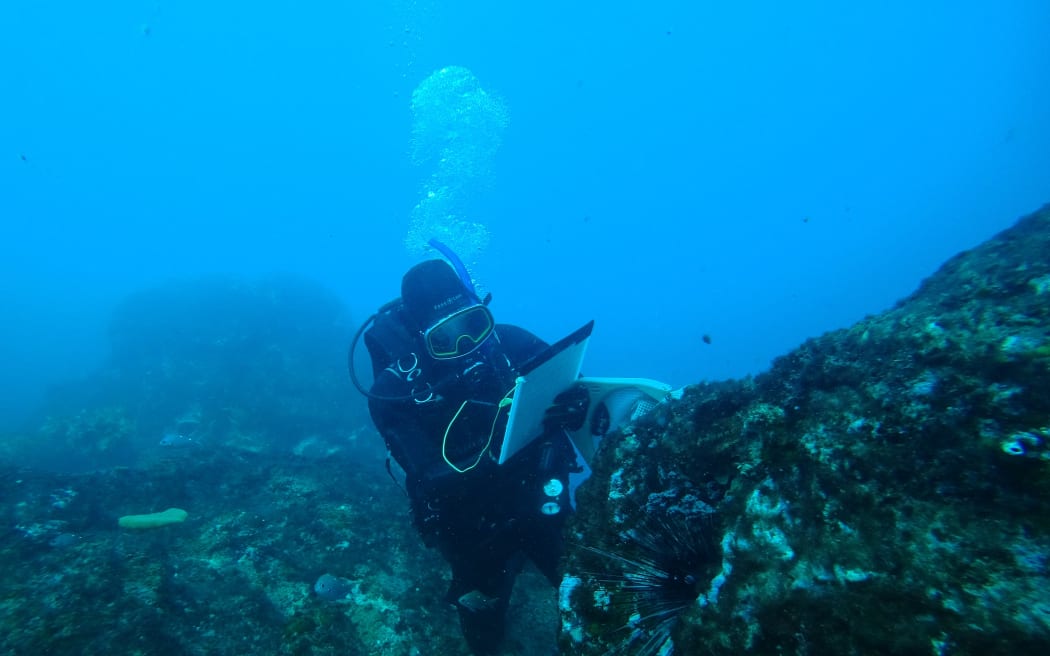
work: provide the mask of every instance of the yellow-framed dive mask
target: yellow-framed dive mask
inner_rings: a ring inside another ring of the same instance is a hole
[[[456,311],[438,321],[424,332],[424,340],[428,352],[434,359],[452,359],[466,355],[476,350],[492,334],[495,325],[491,312],[484,305],[476,304]]]

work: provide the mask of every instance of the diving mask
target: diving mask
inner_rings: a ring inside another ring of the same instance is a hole
[[[492,334],[495,324],[491,313],[485,305],[475,304],[457,311],[443,318],[424,332],[424,341],[429,354],[436,359],[449,359],[461,357],[474,351]]]

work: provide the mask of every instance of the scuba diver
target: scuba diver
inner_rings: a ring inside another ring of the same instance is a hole
[[[528,558],[556,588],[559,582],[558,566],[563,547],[563,528],[570,507],[568,474],[580,471],[567,431],[582,426],[588,406],[586,391],[574,387],[557,397],[544,416],[542,433],[503,464],[497,464],[511,396],[521,366],[545,350],[547,344],[521,327],[496,323],[487,305],[490,296],[480,300],[462,263],[440,243],[432,242],[453,264],[439,258],[418,263],[403,276],[400,298],[386,305],[359,329],[350,350],[350,372],[356,386],[368,397],[371,416],[388,449],[403,470],[413,523],[427,547],[436,547],[451,567],[452,575],[446,599],[457,608],[466,641],[475,655],[494,654],[504,635],[506,613],[515,579]],[[362,333],[372,361],[374,382],[368,392],[360,385],[353,368],[353,352]]]

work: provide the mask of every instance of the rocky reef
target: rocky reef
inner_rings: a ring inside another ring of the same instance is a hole
[[[606,437],[593,464],[593,476],[582,488],[560,600],[563,654],[998,654],[1045,653],[1050,644],[1050,207],[1046,207],[975,249],[956,256],[895,307],[848,328],[811,339],[753,379],[690,386],[630,428]]]
[[[158,446],[206,451],[221,449],[284,452],[301,449],[319,452],[345,447],[346,437],[368,421],[366,403],[353,392],[346,374],[346,348],[354,328],[346,308],[329,290],[307,279],[284,275],[256,279],[222,276],[177,280],[132,294],[116,307],[109,325],[109,357],[85,378],[56,384],[26,431],[0,438],[0,457],[42,469],[73,471],[146,465],[157,456]]]
[[[0,654],[285,654],[468,655],[454,609],[444,602],[447,569],[437,553],[425,549],[410,526],[405,498],[385,473],[380,456],[349,452],[319,458],[227,450],[173,457],[138,469],[119,468],[87,474],[57,474],[0,465],[0,594]],[[538,573],[523,577],[511,611],[525,620],[511,624],[507,653],[547,656],[554,643],[557,618],[549,585]],[[173,506],[187,511],[186,520],[153,528],[120,528],[118,516],[162,510]],[[314,584],[323,574],[337,575],[347,588],[337,599],[318,593]]]

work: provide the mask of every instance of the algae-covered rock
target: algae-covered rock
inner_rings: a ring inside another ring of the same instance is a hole
[[[143,468],[64,474],[0,465],[0,519],[8,529],[0,533],[0,654],[259,654],[328,656],[436,654],[468,656],[454,611],[444,601],[448,571],[438,552],[427,550],[414,533],[405,499],[371,450],[364,450],[308,461],[277,454],[213,451],[200,458],[162,460]],[[521,600],[529,597],[550,600],[545,578],[527,571],[511,607],[517,616],[529,618],[510,627],[519,635],[512,652],[524,656],[547,656],[554,639],[554,622],[537,622]],[[187,523],[153,530],[119,530],[113,508],[148,509],[159,500],[192,511]],[[327,570],[353,581],[346,603],[332,603],[314,592],[315,580]]]
[[[956,256],[893,309],[805,343],[755,379],[689,387],[680,400],[665,403],[635,426],[606,439],[593,464],[594,475],[581,489],[561,603],[565,654],[637,653],[648,654],[1043,653],[1050,641],[1050,393],[1050,208],[1044,208],[977,248]]]

